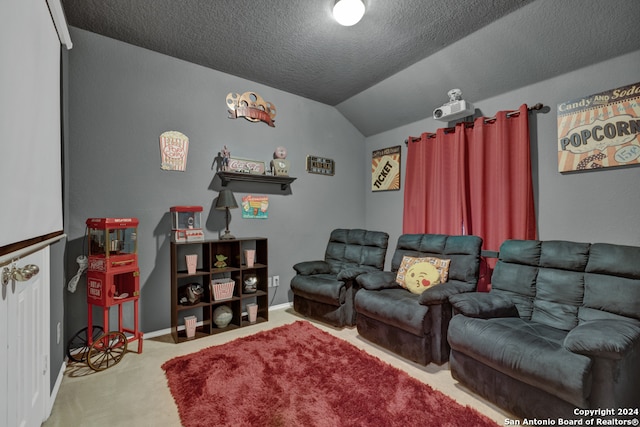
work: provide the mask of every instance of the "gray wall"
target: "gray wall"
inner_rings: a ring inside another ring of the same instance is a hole
[[[261,236],[269,239],[269,275],[279,275],[281,284],[271,299],[274,305],[290,301],[289,283],[293,275],[292,265],[299,261],[322,258],[330,231],[337,227],[363,227],[365,222],[364,165],[361,160],[364,137],[332,107],[88,32],[71,28],[74,49],[69,52],[69,119],[66,175],[68,182],[68,225],[67,270],[70,277],[78,270],[74,259],[84,251],[85,220],[90,217],[135,217],[139,219],[139,261],[141,277],[140,326],[145,333],[170,327],[169,236],[171,225],[168,209],[175,205],[202,205],[207,238],[217,238],[219,231],[224,229],[224,212],[213,210],[212,205],[220,187],[211,164],[225,143],[234,157],[269,161],[278,145],[286,146],[291,166],[290,175],[296,177],[289,194],[283,194],[277,186],[245,184],[233,190],[239,203],[243,195],[269,195],[269,219],[242,219],[240,209],[232,210],[231,231],[236,236]],[[225,99],[228,93],[254,91],[277,107],[276,127],[228,117]],[[186,173],[160,170],[159,134],[169,130],[181,131],[191,139]],[[86,295],[84,286],[79,286],[77,292],[66,297],[67,339],[86,324]],[[333,177],[308,174],[305,170],[305,157],[310,154],[334,158],[337,172]]]
[[[361,227],[389,232],[393,247],[402,230],[403,191],[372,193],[370,189],[371,151],[402,144],[404,174],[406,155],[405,138],[447,125],[428,118],[366,139],[333,108],[242,79],[174,59],[72,27],[74,48],[69,54],[69,119],[67,157],[68,202],[65,221],[68,225],[67,269],[69,277],[76,271],[75,257],[82,252],[86,218],[97,216],[135,216],[141,220],[139,251],[142,289],[141,328],[147,332],[169,327],[169,206],[185,204],[203,205],[207,237],[215,239],[224,226],[224,214],[211,208],[220,188],[210,164],[222,146],[227,144],[234,156],[268,162],[276,145],[288,147],[292,175],[297,177],[288,195],[265,185],[244,185],[234,189],[238,200],[245,194],[270,195],[269,220],[242,220],[239,210],[232,211],[231,231],[238,236],[263,236],[269,238],[270,274],[279,274],[282,282],[272,302],[279,305],[291,299],[288,285],[293,275],[292,265],[298,261],[322,258],[329,231],[336,227]],[[541,102],[550,107],[550,112],[530,114],[536,207],[540,238],[640,245],[640,231],[632,226],[638,220],[640,168],[635,167],[566,174],[557,173],[556,128],[556,103],[636,82],[640,51],[485,100],[473,100],[479,114],[492,116],[496,111]],[[239,92],[254,90],[277,107],[276,127],[227,118],[225,99],[228,92]],[[187,172],[161,171],[157,136],[168,130],[179,130],[191,138]],[[67,337],[86,324],[86,303],[83,286],[75,294],[66,294]],[[336,174],[333,178],[305,173],[304,159],[309,153],[336,159]]]
[[[524,103],[530,106],[539,102],[551,108],[547,113],[537,112],[530,113],[530,122],[535,201],[540,240],[561,239],[585,242],[606,242],[631,245],[640,245],[640,230],[637,226],[640,215],[640,167],[616,168],[585,172],[559,173],[557,162],[557,120],[556,109],[558,103],[622,86],[639,82],[640,50],[614,59],[485,100],[472,100],[478,114],[490,117],[500,110],[514,110]],[[394,246],[402,230],[403,191],[378,193],[366,192],[366,228],[383,229],[390,234],[390,245]],[[366,138],[366,148],[363,161],[370,163],[372,151],[381,148],[401,144],[403,149],[403,179],[405,170],[406,152],[405,139],[409,136],[418,136],[423,132],[434,132],[437,128],[446,127],[447,123],[428,118],[414,123]],[[461,85],[464,94],[464,81]]]

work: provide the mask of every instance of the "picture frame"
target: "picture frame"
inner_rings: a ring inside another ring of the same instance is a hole
[[[329,158],[311,155],[306,156],[306,169],[308,173],[332,176],[335,174],[335,161]]]
[[[386,191],[397,191],[401,189],[401,146],[400,145],[372,151],[372,180],[371,189],[373,192]]]

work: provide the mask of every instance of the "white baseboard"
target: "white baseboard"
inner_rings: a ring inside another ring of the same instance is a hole
[[[164,329],[150,332],[145,332],[143,336],[144,339],[149,339],[169,334],[171,333],[171,328]],[[269,311],[272,311],[289,308],[293,306],[293,302],[287,302],[282,304],[271,306],[269,307]],[[178,330],[184,330],[184,325],[178,326]],[[202,322],[199,322],[195,325],[199,326],[202,325]]]
[[[271,306],[269,307],[269,311],[273,311],[283,309],[290,308],[293,306],[293,302],[287,302],[277,305]]]

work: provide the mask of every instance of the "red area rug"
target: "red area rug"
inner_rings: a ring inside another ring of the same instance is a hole
[[[304,321],[297,322],[173,359],[163,364],[171,392],[177,404],[181,420],[185,427],[206,426],[324,426],[328,427],[349,426],[460,426],[468,427],[497,426],[494,422],[470,408],[462,406],[450,398],[413,378],[404,372],[325,332]]]

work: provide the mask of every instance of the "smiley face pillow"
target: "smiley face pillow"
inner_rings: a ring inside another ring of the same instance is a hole
[[[400,267],[397,274],[396,281],[404,288],[415,294],[420,294],[430,287],[434,285],[446,282],[448,275],[450,260],[445,260],[433,257],[416,258],[412,257],[404,256]]]

